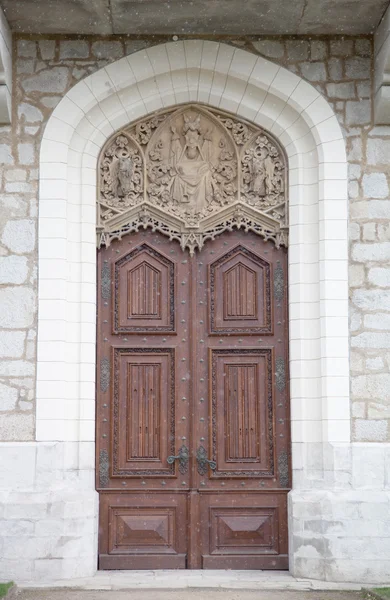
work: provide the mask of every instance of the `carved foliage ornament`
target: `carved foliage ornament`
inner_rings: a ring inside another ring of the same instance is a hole
[[[282,149],[270,134],[256,126],[221,112],[195,104],[172,109],[147,117],[119,132],[105,145],[100,156],[97,241],[99,247],[130,232],[149,227],[179,241],[182,248],[189,248],[191,254],[205,242],[226,230],[242,227],[274,241],[277,247],[281,245],[287,246],[287,163]]]

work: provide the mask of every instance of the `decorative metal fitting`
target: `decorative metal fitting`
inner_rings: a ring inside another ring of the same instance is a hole
[[[172,455],[167,458],[167,461],[169,465],[173,464],[175,460],[179,460],[179,471],[182,475],[183,474],[187,473],[188,469],[189,456],[189,452],[188,448],[184,445],[183,444],[179,450],[178,455],[174,456]]]
[[[212,471],[216,470],[217,466],[216,462],[207,458],[207,452],[204,446],[200,446],[197,451],[196,457],[198,464],[198,471],[199,475],[203,476],[207,473],[208,465]]]

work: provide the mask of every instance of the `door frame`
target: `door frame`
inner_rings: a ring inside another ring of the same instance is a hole
[[[94,486],[95,390],[95,340],[96,272],[95,218],[97,160],[101,148],[116,129],[142,116],[175,103],[199,101],[235,113],[268,129],[279,139],[289,158],[290,243],[289,248],[289,303],[293,486],[296,490],[312,488],[312,478],[322,481],[322,490],[329,487],[324,473],[334,470],[333,462],[326,463],[325,444],[350,443],[348,332],[347,160],[342,132],[333,110],[314,87],[286,69],[251,53],[226,44],[200,40],[190,40],[158,45],[138,52],[98,71],[70,89],[52,113],[43,136],[40,157],[39,268],[39,294],[36,440],[77,445],[76,472],[92,475],[71,485],[76,494],[80,488],[91,495],[88,516],[97,519]],[[91,534],[86,541],[90,558],[76,574],[90,575],[97,555],[96,534]],[[221,88],[217,83],[218,77],[226,83]],[[161,85],[156,94],[156,76]],[[290,534],[294,531],[290,515]]]

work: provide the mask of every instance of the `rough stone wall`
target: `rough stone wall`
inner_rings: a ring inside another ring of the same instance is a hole
[[[367,38],[297,39],[234,38],[225,41],[275,61],[311,82],[330,102],[344,128],[349,158],[350,200],[350,223],[351,369],[353,436],[356,441],[390,441],[390,402],[387,391],[390,387],[390,376],[387,372],[390,362],[390,326],[390,269],[385,265],[390,257],[390,218],[389,187],[390,127],[372,127],[372,40]],[[17,38],[14,45],[14,98],[12,127],[0,127],[0,164],[5,165],[1,170],[0,213],[0,440],[34,440],[34,414],[37,310],[36,303],[37,216],[38,204],[37,193],[39,148],[42,131],[53,109],[70,87],[93,71],[141,48],[172,39],[165,37],[146,39],[69,39]]]

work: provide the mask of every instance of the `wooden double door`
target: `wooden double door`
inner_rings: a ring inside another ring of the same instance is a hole
[[[98,270],[97,487],[100,498],[99,535],[99,569],[209,568],[214,569],[287,569],[287,495],[290,483],[287,333],[287,252],[251,233],[236,231],[222,234],[192,257],[163,235],[149,230],[127,236],[99,251]]]

